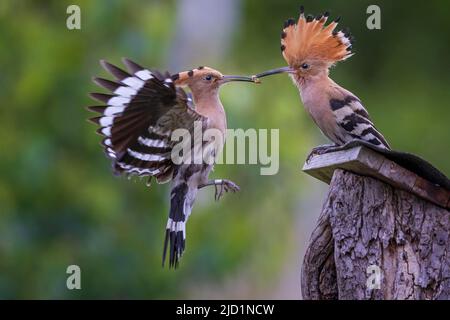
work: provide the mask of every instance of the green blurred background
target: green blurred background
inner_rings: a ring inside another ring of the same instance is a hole
[[[450,171],[449,155],[450,81],[449,65],[450,43],[450,1],[427,1],[421,4],[408,1],[319,1],[201,0],[157,1],[2,1],[0,8],[0,298],[292,298],[300,298],[299,273],[305,246],[326,194],[326,185],[306,176],[299,169],[312,146],[326,142],[304,111],[295,88],[288,77],[281,75],[266,79],[261,86],[230,84],[220,92],[231,128],[280,128],[280,170],[276,176],[259,176],[259,165],[218,165],[212,176],[229,178],[241,186],[241,193],[227,195],[219,202],[213,201],[213,190],[201,191],[188,224],[187,250],[177,271],[161,268],[162,245],[169,203],[168,185],[155,185],[148,189],[143,182],[114,177],[100,147],[94,126],[85,121],[90,114],[83,108],[92,103],[86,93],[97,90],[90,80],[93,75],[107,76],[97,63],[101,57],[118,64],[124,55],[146,66],[175,72],[206,64],[227,73],[249,74],[284,65],[279,48],[279,37],[283,20],[297,15],[300,4],[304,4],[308,12],[316,14],[329,10],[333,16],[343,15],[342,26],[348,26],[356,38],[356,55],[332,70],[332,79],[361,97],[378,127],[395,149],[412,152],[426,158],[448,175]],[[366,7],[377,3],[381,8],[382,30],[366,29]],[[66,289],[66,267],[71,264],[79,265],[82,271],[81,290]],[[81,30],[68,30],[66,9],[72,3],[81,7]]]

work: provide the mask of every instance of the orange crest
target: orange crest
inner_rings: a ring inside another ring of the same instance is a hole
[[[289,19],[285,22],[281,37],[281,49],[284,58],[290,66],[297,67],[306,60],[323,61],[331,65],[339,61],[344,60],[354,54],[351,52],[352,38],[349,32],[345,30],[339,31],[334,31],[337,25],[339,18],[325,26],[329,13],[327,12],[316,17],[309,15],[305,17],[303,11],[303,7],[301,7],[300,17],[296,23],[293,19]]]

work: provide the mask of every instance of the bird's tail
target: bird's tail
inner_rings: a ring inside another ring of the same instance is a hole
[[[305,16],[303,7],[301,7],[299,19],[296,21],[292,18],[287,20],[284,24],[283,30],[281,34],[281,48],[283,56],[289,65],[299,67],[299,65],[307,60],[323,61],[331,65],[338,61],[346,59],[352,55],[352,38],[348,30],[344,29],[340,31],[335,30],[339,18],[330,23],[325,25],[329,15],[328,11],[317,16],[309,15]]]
[[[172,188],[171,195],[171,200],[169,216],[166,228],[162,262],[164,267],[167,251],[169,249],[169,268],[178,266],[178,263],[185,249],[186,231],[186,222],[191,212],[192,204],[189,199],[192,198],[192,190],[190,190],[187,183],[184,181],[177,184]]]

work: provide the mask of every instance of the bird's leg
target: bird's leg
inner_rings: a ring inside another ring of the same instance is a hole
[[[340,146],[336,144],[325,144],[316,147],[312,149],[306,160],[307,164],[311,159],[311,158],[317,155],[319,155],[335,151],[338,151],[341,146]]]
[[[199,185],[198,187],[199,189],[207,186],[211,186],[214,185],[215,187],[215,200],[218,201],[222,196],[224,192],[232,191],[233,192],[239,191],[241,189],[236,184],[229,180],[225,179],[216,179],[214,180],[210,180],[207,182]]]

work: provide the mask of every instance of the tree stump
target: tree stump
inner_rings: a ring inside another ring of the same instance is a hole
[[[330,188],[316,227],[312,234],[302,267],[301,282],[303,299],[450,299],[450,212],[448,208],[450,193],[447,189],[435,185],[429,186],[419,176],[413,182],[413,173],[400,167],[383,156],[363,147],[341,151],[336,155],[330,154],[315,156],[304,167],[304,171],[312,175],[330,183]],[[381,170],[386,165],[390,166],[391,171]],[[437,192],[424,192],[430,188]],[[421,187],[417,188],[418,180]]]

